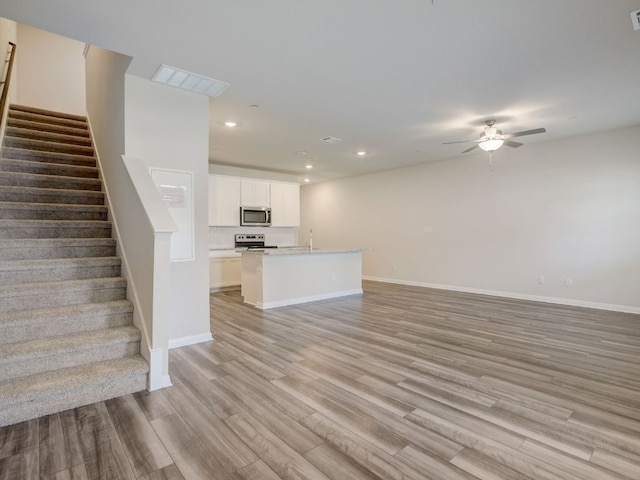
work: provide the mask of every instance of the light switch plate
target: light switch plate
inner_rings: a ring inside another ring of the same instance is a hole
[[[634,28],[636,31],[640,30],[640,10],[636,10],[636,11],[631,12],[632,23]]]

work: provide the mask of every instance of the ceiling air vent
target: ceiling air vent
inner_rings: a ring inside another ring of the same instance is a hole
[[[328,143],[333,144],[338,143],[342,141],[342,139],[335,137],[329,136],[322,138],[322,141]]]
[[[186,71],[178,68],[165,65],[161,65],[151,80],[156,82],[165,84],[212,97],[217,97],[231,84]]]

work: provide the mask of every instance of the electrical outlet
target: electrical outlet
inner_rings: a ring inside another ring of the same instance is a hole
[[[394,263],[392,266],[392,270],[395,271],[397,271],[397,264]]]
[[[567,287],[571,287],[573,286],[573,282],[572,278],[567,277],[566,279],[565,277],[565,286]]]
[[[544,285],[545,283],[545,277],[543,276],[539,276],[538,279],[538,284],[540,285]]]
[[[433,228],[428,226],[424,226],[426,227],[423,227],[423,234],[429,234],[433,233]]]

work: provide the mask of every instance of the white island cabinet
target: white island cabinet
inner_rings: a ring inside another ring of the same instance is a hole
[[[261,309],[265,309],[362,293],[362,250],[310,250],[302,248],[262,250],[242,252],[242,265],[241,292],[245,302]]]

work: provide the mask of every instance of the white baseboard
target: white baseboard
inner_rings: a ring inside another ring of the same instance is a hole
[[[265,303],[259,302],[253,306],[257,308],[262,309],[266,309],[291,305],[335,298],[364,293],[362,289],[354,289],[338,292],[334,292],[326,294],[322,294],[316,295],[276,301],[266,302]]]
[[[640,314],[640,307],[593,302],[571,299],[556,297],[550,297],[535,295],[471,288],[411,281],[369,276],[363,276],[363,280],[367,280],[379,282],[421,287],[460,292],[516,299],[555,304],[619,312],[636,314]]]
[[[210,331],[205,333],[182,337],[174,339],[169,340],[168,344],[168,348],[172,349],[195,344],[202,343],[214,340]]]

